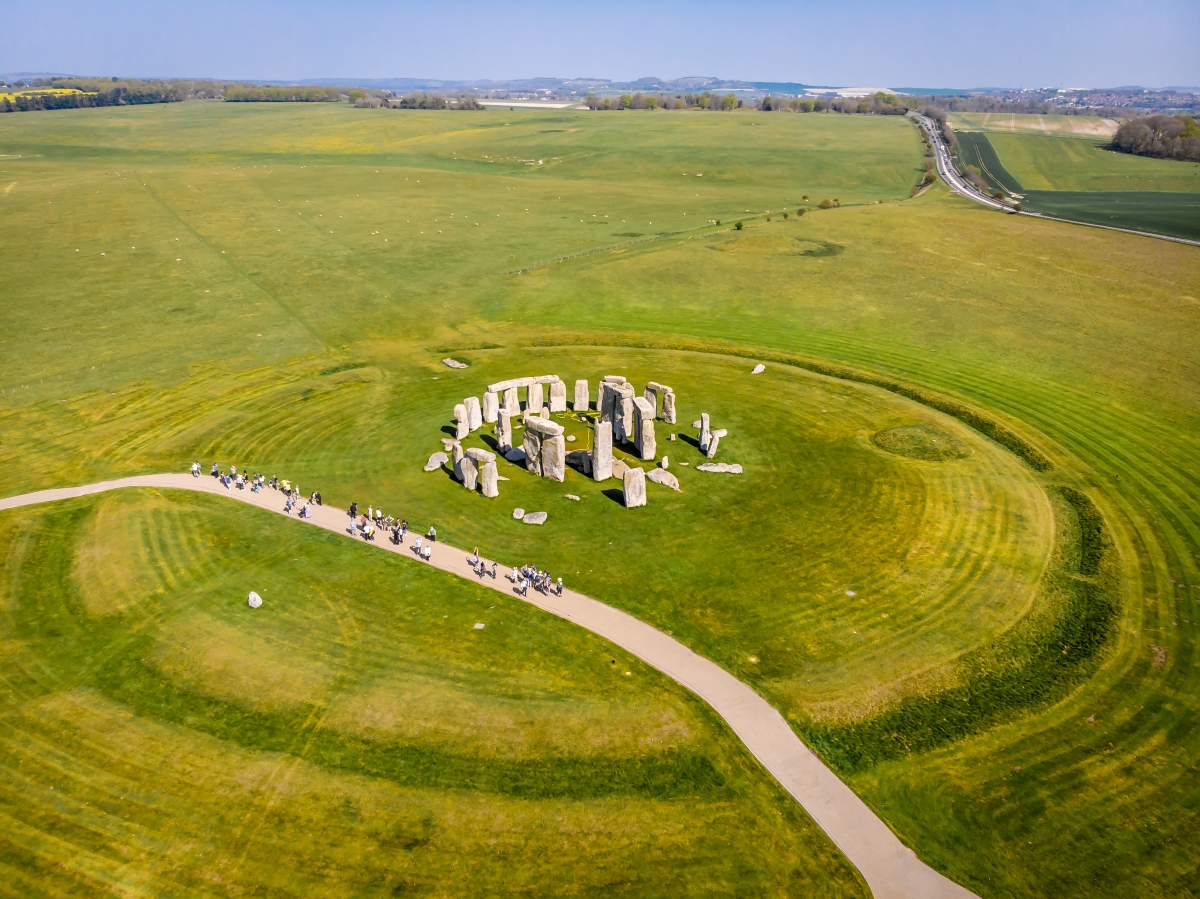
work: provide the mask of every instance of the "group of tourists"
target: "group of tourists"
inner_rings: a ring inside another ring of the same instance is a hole
[[[252,493],[258,493],[268,488],[283,492],[286,498],[284,512],[290,515],[295,507],[303,503],[299,511],[299,517],[307,519],[312,517],[314,506],[322,505],[322,498],[319,492],[313,491],[306,500],[302,498],[298,484],[293,484],[287,479],[282,480],[275,476],[268,477],[257,472],[252,474],[245,470],[239,472],[237,466],[230,466],[227,472],[222,472],[218,464],[214,462],[209,474],[227,489],[235,488],[241,490],[250,489]],[[201,477],[201,464],[196,460],[191,467],[192,477]]]
[[[403,519],[398,520],[392,516],[385,514],[382,509],[369,505],[366,514],[361,514],[358,502],[352,502],[348,511],[349,522],[348,533],[352,536],[361,535],[364,540],[373,542],[379,532],[390,533],[391,542],[395,545],[402,545],[408,531],[408,521]],[[413,548],[419,558],[430,561],[432,552],[432,545],[436,540],[436,528],[432,526],[424,537],[417,537]]]
[[[530,586],[548,596],[556,594],[561,597],[563,593],[563,582],[561,576],[556,583],[548,572],[538,570],[535,566],[525,565],[520,568],[514,567],[510,578],[515,584],[514,588],[522,597],[527,596],[527,591]]]
[[[498,573],[498,563],[493,561],[489,572],[485,562],[481,560],[478,547],[476,547],[470,560],[474,571],[480,579],[490,574],[491,578],[495,580]]]

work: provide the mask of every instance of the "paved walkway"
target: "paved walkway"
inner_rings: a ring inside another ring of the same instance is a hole
[[[877,899],[964,899],[974,895],[924,864],[897,839],[887,826],[800,741],[778,712],[747,685],[667,635],[624,612],[567,589],[561,597],[546,597],[533,590],[524,601],[587,629],[624,648],[699,696],[717,711],[759,761],[807,811],[863,876]],[[0,510],[88,495],[120,488],[140,487],[181,489],[224,496],[282,514],[284,496],[270,489],[258,494],[225,488],[209,475],[162,474],[127,478],[71,488],[55,489],[0,499]],[[476,577],[466,551],[438,542],[434,544],[431,565],[514,597],[513,585],[505,575],[513,566],[501,564],[497,580]],[[315,517],[306,523],[347,536],[347,512],[326,506],[314,507]],[[396,546],[382,533],[371,547],[397,553],[416,561],[411,534],[405,545]]]

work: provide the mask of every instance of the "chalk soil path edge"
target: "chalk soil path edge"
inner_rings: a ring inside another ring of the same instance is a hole
[[[699,696],[723,718],[762,765],[797,800],[863,876],[876,899],[964,899],[975,895],[921,862],[868,806],[808,749],[772,706],[745,684],[669,636],[626,613],[569,589],[560,597],[532,593],[523,601],[585,628],[627,650]],[[286,499],[274,489],[255,494],[248,490],[227,489],[210,476],[193,477],[189,474],[159,474],[124,478],[81,486],[48,490],[0,499],[0,510],[84,496],[121,488],[156,488],[179,489],[223,496],[281,514]],[[437,542],[430,565],[513,596],[517,595],[502,563],[498,578],[479,578],[471,568],[467,551]],[[328,506],[314,507],[314,517],[305,522],[348,537],[348,513]],[[411,543],[414,535],[398,546],[382,535],[371,546],[417,559]]]

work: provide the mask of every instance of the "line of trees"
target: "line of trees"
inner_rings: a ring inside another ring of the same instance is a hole
[[[242,85],[236,85],[225,88],[223,95],[224,100],[228,102],[339,102],[342,98],[341,92],[333,88],[323,87],[289,87]]]
[[[639,92],[631,94],[623,94],[616,98],[608,97],[602,98],[594,93],[586,94],[585,103],[592,110],[656,109],[660,108],[669,110],[694,108],[726,111],[738,108],[743,105],[734,93],[720,95],[709,92],[698,94],[691,93],[671,95],[663,94],[645,94]]]
[[[480,110],[485,108],[472,93],[450,98],[440,94],[419,92],[400,97],[368,96],[365,91],[356,90],[350,92],[350,99],[357,108],[382,108],[436,110],[446,109],[465,110]]]
[[[823,112],[835,112],[848,114],[901,115],[907,114],[908,108],[897,96],[883,92],[877,92],[866,97],[799,99],[784,100],[766,96],[758,101],[757,108],[764,111],[789,111],[802,113]]]
[[[17,112],[178,102],[186,98],[184,91],[168,83],[111,80],[107,81],[68,79],[37,79],[33,85],[14,85],[12,91],[16,95],[4,98],[0,106],[1,112]]]
[[[1126,121],[1119,127],[1112,141],[1112,148],[1124,152],[1139,155],[1200,162],[1200,128],[1194,118],[1187,116],[1176,117],[1161,115],[1154,115]]]

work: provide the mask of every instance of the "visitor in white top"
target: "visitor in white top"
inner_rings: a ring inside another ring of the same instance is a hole
[[[200,464],[198,461],[194,461],[191,467],[191,472],[194,477],[200,477]]]

